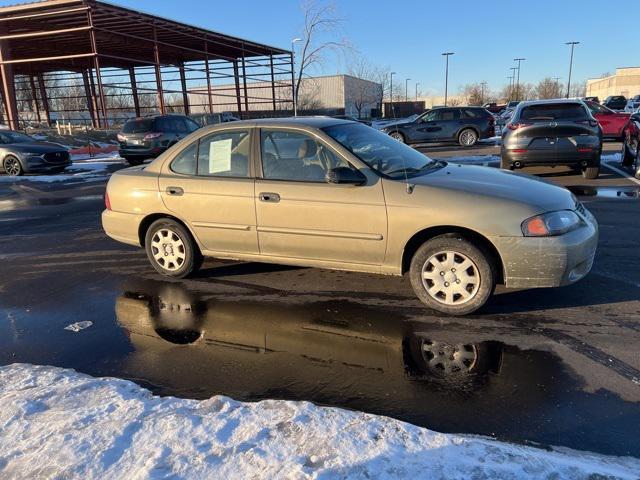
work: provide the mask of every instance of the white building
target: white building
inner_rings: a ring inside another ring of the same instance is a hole
[[[298,106],[299,110],[327,111],[327,113],[341,113],[366,118],[371,116],[371,110],[378,108],[382,95],[382,86],[377,83],[347,75],[333,75],[307,78],[303,78],[298,97]],[[247,93],[246,97],[249,111],[268,111],[273,110],[273,90],[270,82],[248,82],[247,87]],[[237,104],[235,104],[235,84],[212,85],[211,93],[214,112],[237,111]],[[189,89],[189,101],[192,113],[203,113],[208,111],[207,86]],[[292,109],[292,103],[286,101],[292,98],[291,84],[281,84],[275,87],[275,93],[278,109]],[[245,110],[244,84],[240,83],[241,109]]]
[[[616,68],[616,74],[600,78],[587,80],[586,91],[586,96],[597,96],[602,102],[607,96],[616,95],[623,95],[628,98],[640,94],[640,67],[628,67],[626,68]]]

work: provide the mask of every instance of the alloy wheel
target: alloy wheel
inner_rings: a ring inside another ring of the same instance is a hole
[[[168,228],[162,228],[155,232],[151,241],[151,250],[154,260],[164,269],[170,271],[178,270],[184,263],[186,259],[186,249],[183,241],[177,233]]]
[[[423,285],[428,295],[438,302],[447,305],[461,305],[473,299],[479,290],[481,280],[478,268],[472,260],[462,253],[451,251],[441,251],[429,257],[422,267],[422,279]]]
[[[7,175],[12,176],[20,176],[22,169],[19,160],[13,157],[5,158],[4,164],[4,168]]]
[[[401,133],[394,132],[389,135],[392,137],[392,138],[402,143],[404,143],[404,138]]]
[[[475,133],[470,130],[464,130],[460,136],[460,143],[465,146],[470,146],[474,145],[476,141],[476,137]]]
[[[477,363],[478,355],[476,347],[471,344],[463,344],[451,345],[443,342],[439,342],[426,339],[422,342],[421,352],[426,365],[431,372],[443,374],[462,373],[467,373],[473,369]]]

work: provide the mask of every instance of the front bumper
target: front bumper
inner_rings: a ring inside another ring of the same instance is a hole
[[[496,237],[492,239],[502,258],[504,267],[505,284],[506,288],[531,288],[556,287],[572,284],[585,277],[592,268],[598,242],[598,225],[591,213],[586,210],[584,214],[578,214],[582,217],[584,224],[580,228],[563,235],[552,237]]]
[[[25,173],[38,173],[49,172],[63,169],[72,165],[72,161],[69,159],[54,163],[45,161],[42,157],[37,157],[31,156],[26,159],[23,163]]]

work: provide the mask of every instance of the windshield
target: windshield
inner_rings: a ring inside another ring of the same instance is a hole
[[[557,104],[541,104],[528,106],[523,108],[520,113],[520,118],[523,120],[541,121],[583,118],[587,118],[587,113],[581,104],[561,103]]]
[[[391,178],[401,178],[419,175],[427,169],[438,165],[438,163],[410,147],[393,139],[389,136],[370,127],[360,124],[342,124],[322,129],[327,134],[342,145],[371,168],[382,174]]]
[[[17,132],[9,131],[5,131],[0,133],[0,142],[5,144],[22,143],[29,143],[36,141],[31,137]]]

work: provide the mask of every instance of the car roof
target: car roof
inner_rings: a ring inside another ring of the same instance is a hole
[[[238,127],[244,125],[256,127],[275,127],[296,126],[316,128],[319,129],[331,126],[343,124],[358,124],[355,121],[335,118],[324,116],[299,116],[301,117],[268,118],[248,120],[244,120],[233,122],[233,127]]]
[[[520,107],[533,106],[537,105],[556,104],[568,104],[566,105],[575,104],[583,104],[584,102],[578,99],[546,99],[542,100],[533,100],[523,101],[517,106]]]

